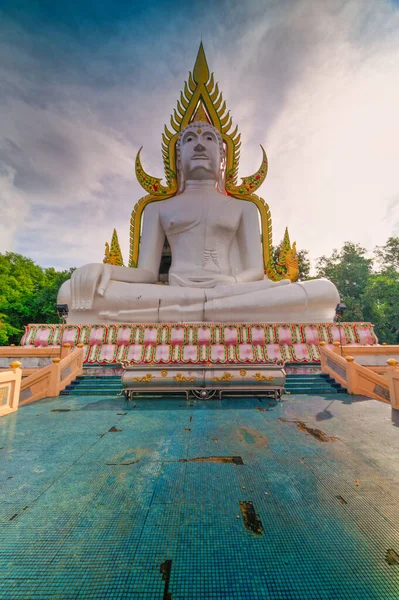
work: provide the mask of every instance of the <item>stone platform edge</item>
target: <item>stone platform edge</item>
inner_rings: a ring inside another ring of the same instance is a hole
[[[376,345],[378,342],[371,323],[360,322],[354,323],[318,323],[314,324],[276,323],[227,323],[125,324],[66,325],[56,324],[31,324],[26,326],[25,333],[21,340],[21,345],[27,347],[49,347],[67,343],[73,347],[79,343],[84,344],[84,364],[118,364],[125,359],[143,365],[174,363],[200,364],[205,363],[221,364],[242,363],[275,363],[279,361],[294,363],[320,363],[319,344],[323,341],[331,348],[336,341],[345,345]]]

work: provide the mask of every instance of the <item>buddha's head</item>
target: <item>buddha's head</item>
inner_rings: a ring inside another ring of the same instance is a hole
[[[223,180],[225,165],[225,152],[222,138],[219,131],[207,122],[197,121],[192,123],[183,129],[180,134],[176,145],[177,167],[179,182],[179,192],[183,191],[185,181],[192,180],[212,180],[218,183],[219,190],[224,192],[224,184]]]

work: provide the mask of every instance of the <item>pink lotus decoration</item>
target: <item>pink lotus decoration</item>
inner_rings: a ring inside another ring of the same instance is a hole
[[[211,332],[209,328],[200,327],[199,329],[198,327],[198,344],[201,345],[210,345],[211,339]]]
[[[131,345],[129,349],[127,360],[136,362],[140,362],[143,360],[144,356],[144,346],[142,345]]]
[[[150,364],[154,362],[182,362],[191,363],[214,362],[218,363],[233,362],[274,362],[285,359],[300,363],[318,359],[318,345],[322,339],[328,339],[328,347],[332,348],[331,341],[340,341],[340,333],[343,344],[362,345],[372,345],[377,343],[371,323],[343,323],[342,327],[332,323],[298,325],[294,323],[290,324],[255,323],[237,324],[225,323],[205,324],[157,324],[153,326],[144,324],[98,325],[83,325],[63,327],[59,324],[29,324],[21,341],[23,347],[51,347],[60,343],[62,332],[64,336],[63,341],[75,346],[80,340],[85,343],[85,362],[90,364],[98,362],[118,364],[124,359],[139,363]],[[301,343],[293,343],[297,338],[300,331],[302,338]],[[223,343],[212,343],[219,336]],[[239,343],[244,339],[249,343]]]
[[[154,328],[146,328],[144,334],[144,344],[145,346],[152,345],[156,345],[157,341],[157,330]]]
[[[183,328],[179,327],[173,327],[171,337],[171,341],[172,345],[182,345],[184,344],[185,336],[185,332]]]
[[[289,327],[278,326],[277,330],[279,343],[284,344],[291,345],[293,341],[292,339],[292,335]]]
[[[304,328],[305,339],[307,344],[319,344],[319,336],[316,326],[306,325]]]
[[[155,347],[155,361],[158,362],[170,362],[172,357],[172,349],[170,345],[166,344],[161,344]]]
[[[373,339],[371,333],[369,329],[363,326],[357,326],[357,331],[359,338],[361,344],[374,344]]]
[[[237,347],[237,358],[241,361],[251,361],[251,363],[254,359],[254,349],[252,345],[250,344],[239,344]]]
[[[233,345],[237,344],[238,340],[237,329],[235,328],[226,327],[225,329],[224,327],[224,336],[225,344],[228,345]]]
[[[252,343],[255,345],[264,345],[265,343],[265,332],[263,328],[257,327],[252,327],[251,329],[251,333]]]
[[[93,328],[92,326],[90,333],[89,344],[90,346],[97,345],[101,345],[105,340],[106,335],[106,331],[105,327],[101,326],[94,326]]]
[[[331,329],[331,336],[333,340],[333,342],[337,341],[343,344],[343,345],[347,343],[344,329],[342,326],[334,325]]]
[[[49,344],[50,346],[49,339],[53,331],[49,328],[39,328],[35,337],[34,344],[35,347],[42,347],[49,346]]]
[[[194,345],[188,345],[182,348],[182,358],[184,362],[198,362],[199,356],[199,351],[198,346]]]
[[[117,348],[114,344],[105,344],[101,346],[101,347],[99,355],[99,360],[102,362],[113,362],[114,359],[116,354]]]
[[[293,344],[293,353],[296,359],[299,361],[309,362],[309,350],[307,346],[308,345],[303,343]]]
[[[120,327],[118,330],[117,337],[117,345],[119,346],[126,345],[126,346],[130,344],[131,336],[131,332],[132,334],[131,328],[124,327]]]
[[[270,360],[274,361],[281,360],[282,356],[281,349],[280,351],[280,346],[277,344],[268,344],[265,348],[265,357]]]
[[[225,362],[225,360],[227,353],[225,346],[222,344],[215,344],[211,346],[211,360],[215,362]]]
[[[69,328],[64,330],[62,338],[62,343],[68,343],[72,345],[70,346],[74,346],[78,341],[79,337],[79,332],[77,328]]]

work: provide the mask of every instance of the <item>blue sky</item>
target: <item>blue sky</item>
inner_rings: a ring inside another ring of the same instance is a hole
[[[134,158],[141,144],[144,168],[155,176],[163,176],[160,146],[162,127],[167,122],[196,55],[202,37],[210,68],[214,71],[234,120],[242,134],[241,177],[256,171],[261,157],[259,144],[263,144],[269,156],[269,174],[260,191],[272,210],[274,242],[281,240],[286,224],[299,247],[309,249],[313,259],[352,239],[371,249],[391,235],[399,235],[399,80],[399,4],[390,0],[207,0],[156,2],[12,1],[0,5],[0,252],[19,251],[44,266],[64,268],[102,260],[105,241],[110,241],[113,227],[117,227],[123,252],[127,261],[130,212],[135,202],[144,194],[134,178]]]

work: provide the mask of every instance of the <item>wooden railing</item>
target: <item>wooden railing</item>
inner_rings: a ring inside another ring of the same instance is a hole
[[[364,395],[391,404],[393,408],[399,409],[399,372],[398,361],[394,358],[387,358],[383,375],[374,371],[371,367],[358,364],[349,352],[350,351],[355,355],[365,355],[372,356],[371,350],[377,350],[377,357],[386,357],[396,353],[398,347],[380,346],[372,349],[368,347],[366,353],[364,347],[341,346],[337,344],[332,351],[322,342],[320,346],[321,364],[322,372],[327,373],[344,387],[352,394]]]
[[[389,366],[387,376],[388,381],[389,385],[390,396],[392,408],[399,410],[399,371],[398,362],[394,359],[389,359],[387,362]]]
[[[18,361],[14,361],[9,366],[11,370],[0,372],[0,417],[18,411],[18,406],[20,393],[21,379],[22,375],[20,367],[21,363]]]
[[[38,369],[33,373],[23,379],[21,386],[20,399],[19,405],[25,405],[47,397],[58,396],[62,390],[74,380],[77,376],[82,374],[83,368],[83,349],[81,344],[72,351],[68,344],[67,353],[61,351],[62,358],[59,356],[52,358],[52,363],[44,368]],[[65,350],[64,346],[61,350]]]
[[[399,345],[386,345],[388,344],[366,346],[366,345],[359,346],[349,345],[341,345],[335,341],[333,351],[343,356],[351,356],[356,360],[357,364],[364,366],[379,374],[385,374],[387,371],[387,359],[393,358],[399,362]]]
[[[71,344],[64,344],[63,346],[43,347],[39,347],[35,348],[19,346],[0,346],[0,372],[9,369],[9,365],[11,361],[19,361],[21,364],[22,377],[28,376],[42,368],[51,364],[53,358],[58,358],[62,359],[69,354]]]

